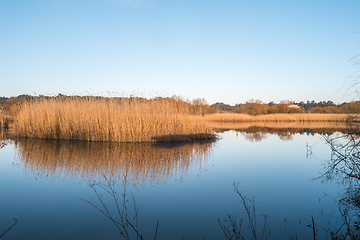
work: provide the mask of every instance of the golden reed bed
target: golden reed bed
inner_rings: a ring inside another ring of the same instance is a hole
[[[8,128],[9,126],[10,121],[10,117],[2,112],[0,108],[0,128]]]
[[[229,113],[219,113],[199,115],[194,115],[194,105],[170,98],[164,99],[150,99],[150,100],[134,98],[129,99],[103,98],[90,97],[86,98],[59,98],[39,99],[38,101],[23,103],[16,112],[13,125],[17,136],[29,138],[75,140],[92,141],[127,142],[158,142],[179,141],[199,139],[216,139],[212,129],[219,128],[213,124],[217,122],[226,123],[274,123],[279,122],[284,123],[305,123],[310,122],[323,124],[328,123],[342,123],[357,120],[356,115],[342,114],[273,114],[252,116],[247,114]]]
[[[192,143],[171,145],[167,144],[156,145],[147,143],[122,143],[100,142],[71,141],[57,140],[27,139],[19,138],[14,141],[19,159],[26,172],[36,177],[50,179],[64,178],[73,182],[77,181],[102,179],[102,174],[106,175],[113,174],[117,179],[121,179],[126,175],[128,183],[135,185],[154,185],[158,184],[165,185],[169,184],[169,180],[180,181],[187,176],[187,174],[195,168],[200,172],[205,164],[206,166],[206,160],[211,153],[214,142]]]
[[[52,98],[54,99],[41,100],[22,104],[17,113],[14,124],[16,134],[20,137],[48,139],[80,140],[91,141],[132,142],[179,141],[190,139],[201,139],[214,138],[215,136],[210,128],[200,122],[198,118],[191,114],[191,105],[178,102],[173,99],[152,100],[126,99],[121,100],[109,98],[98,99],[90,98],[81,98],[67,99]]]
[[[215,129],[242,129],[255,128],[253,127],[260,128],[285,129],[285,128],[292,129],[290,128],[297,129],[337,129],[341,130],[344,129],[349,128],[349,124],[346,122],[312,122],[306,121],[308,122],[208,122],[208,126]]]
[[[204,116],[204,121],[215,122],[344,122],[353,120],[357,115],[341,114],[326,114],[304,113],[296,113],[292,114],[284,113],[274,114],[258,115],[254,116],[246,114],[230,113],[216,113],[210,114]]]

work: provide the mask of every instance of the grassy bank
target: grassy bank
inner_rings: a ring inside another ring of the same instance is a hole
[[[30,102],[26,102],[20,106],[16,113],[14,127],[18,136],[22,137],[48,139],[80,140],[89,141],[135,142],[180,141],[191,139],[215,138],[211,129],[202,124],[197,117],[191,114],[192,106],[173,99],[154,99],[148,100],[140,99],[121,99],[123,100],[108,98],[99,99],[91,98],[63,98],[54,98]]]
[[[286,128],[313,129],[345,129],[349,128],[349,124],[346,122],[209,122],[207,125],[215,129],[239,129],[258,128],[262,128],[281,129]]]
[[[246,114],[228,113],[217,113],[205,115],[204,120],[210,122],[341,122],[352,121],[355,116],[347,114],[328,114],[306,113],[296,113],[292,114],[288,113],[284,114],[280,113],[278,114],[256,115],[255,116]]]

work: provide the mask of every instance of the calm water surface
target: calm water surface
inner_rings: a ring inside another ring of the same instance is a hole
[[[159,220],[158,239],[202,239],[226,239],[217,220],[223,221],[228,213],[236,215],[238,219],[244,218],[244,226],[248,223],[239,197],[234,191],[233,183],[236,182],[244,195],[255,199],[259,233],[262,230],[263,215],[267,215],[268,228],[271,232],[269,239],[285,239],[297,235],[299,239],[311,239],[313,232],[309,226],[313,215],[317,227],[319,239],[326,237],[326,229],[341,223],[338,203],[339,193],[344,189],[340,182],[313,180],[321,175],[325,160],[330,159],[331,151],[321,134],[308,135],[304,134],[284,135],[265,133],[244,133],[231,130],[219,133],[220,139],[214,142],[167,145],[91,143],[62,141],[28,140],[5,140],[6,145],[0,149],[0,231],[11,225],[15,217],[19,222],[7,234],[3,239],[122,239],[114,224],[95,208],[83,201],[92,199],[97,203],[96,195],[89,185],[95,181],[104,181],[104,176],[111,176],[117,180],[117,192],[122,195],[125,177],[129,219],[133,221],[132,196],[134,196],[138,210],[138,220],[140,233],[147,239],[154,237],[157,222]],[[110,211],[116,215],[116,208],[108,194],[103,193],[103,198]]]

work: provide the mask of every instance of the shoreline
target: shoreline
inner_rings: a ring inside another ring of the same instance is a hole
[[[358,114],[330,114],[308,113],[282,113],[258,115],[254,115],[234,113],[215,113],[213,114],[207,114],[203,116],[203,120],[209,122],[359,122]]]

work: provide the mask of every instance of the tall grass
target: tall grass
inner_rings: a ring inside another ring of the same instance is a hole
[[[17,112],[14,125],[16,132],[20,137],[73,140],[127,142],[139,142],[172,141],[202,138],[213,138],[212,130],[199,122],[199,119],[192,115],[190,107],[173,99],[154,99],[148,100],[132,98],[119,100],[120,99],[106,98],[99,99],[93,98],[52,98],[22,104]]]
[[[2,114],[1,109],[0,111],[0,128],[4,128],[5,127],[5,123],[6,119],[5,121],[5,115]]]
[[[295,114],[286,113],[259,115],[253,116],[253,115],[233,113],[217,113],[213,114],[209,114],[205,115],[204,120],[212,122],[217,122],[215,121],[222,122],[341,122],[352,121],[354,118],[354,116],[347,114],[332,114],[300,113],[293,113]]]
[[[0,128],[7,128],[5,129],[9,128],[10,118],[7,114],[3,113],[5,112],[1,110],[3,109],[0,109]]]
[[[330,129],[343,130],[349,128],[348,122],[322,122],[308,121],[298,122],[294,121],[290,122],[269,121],[265,122],[264,121],[252,122],[227,122],[209,122],[207,125],[215,129],[238,129],[259,128],[263,128],[282,129],[286,128],[309,129]]]

